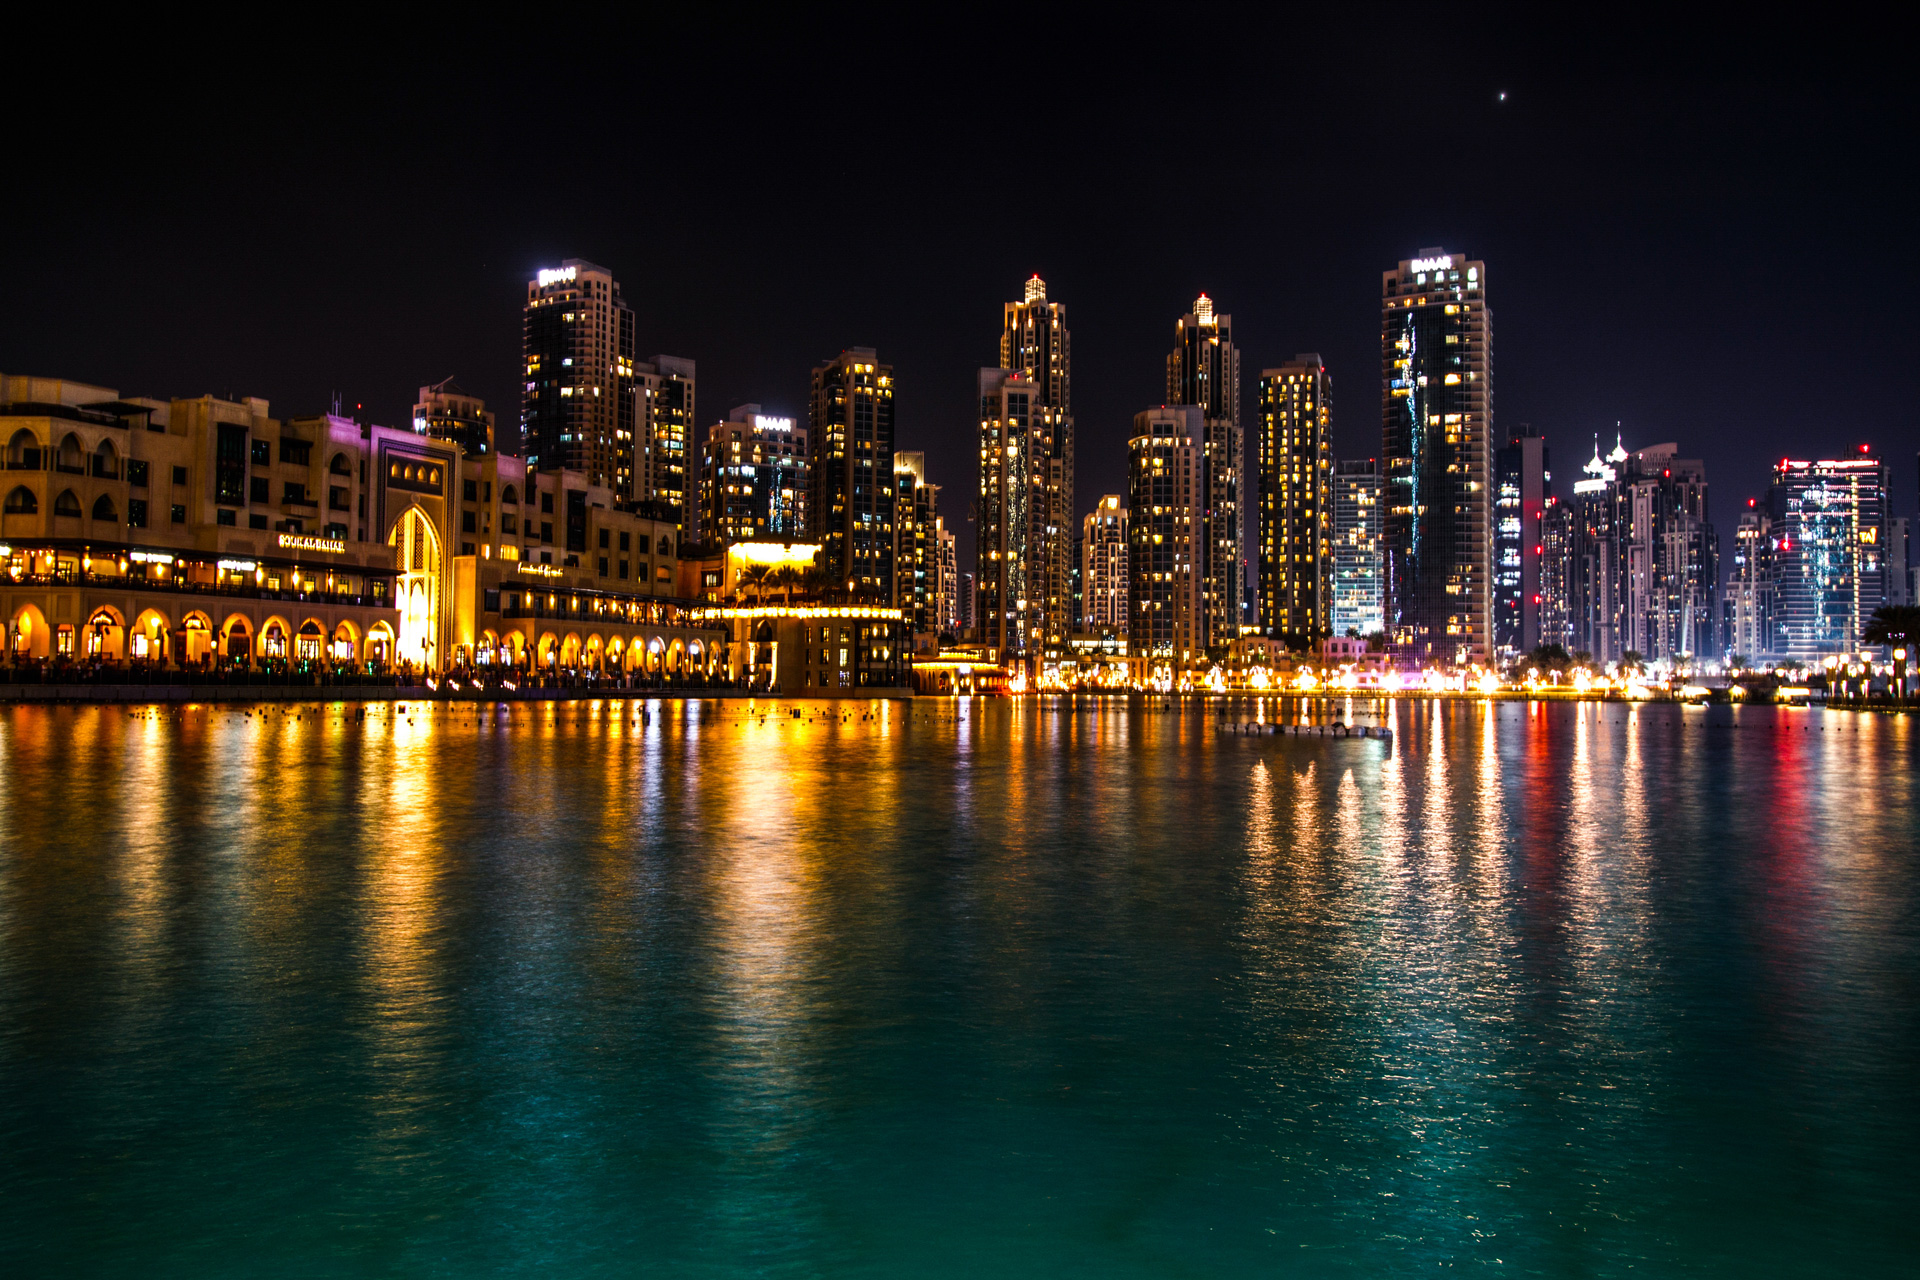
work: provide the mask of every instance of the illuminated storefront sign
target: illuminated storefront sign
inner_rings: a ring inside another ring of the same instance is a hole
[[[313,551],[331,554],[342,554],[346,551],[345,541],[311,535],[282,533],[278,535],[277,544],[284,549]]]
[[[522,574],[550,578],[557,578],[562,576],[562,570],[553,566],[524,561],[519,563],[517,571]]]
[[[139,563],[170,565],[174,563],[175,558],[172,554],[140,551],[132,551],[129,556],[132,561]]]
[[[1410,261],[1410,269],[1416,273],[1420,273],[1452,269],[1453,259],[1450,254],[1431,258],[1417,258]]]
[[[252,572],[256,570],[257,566],[256,562],[248,560],[233,560],[223,559],[217,561],[216,567],[222,571],[245,572]]]

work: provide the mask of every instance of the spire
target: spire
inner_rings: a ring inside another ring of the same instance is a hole
[[[1626,461],[1629,456],[1623,445],[1621,435],[1617,430],[1616,441],[1616,448],[1608,456],[1608,461],[1618,464]]]
[[[1194,304],[1194,312],[1200,326],[1210,326],[1214,323],[1212,302],[1206,294],[1202,293]]]
[[[1025,284],[1025,303],[1046,302],[1046,288],[1044,280],[1036,272]]]

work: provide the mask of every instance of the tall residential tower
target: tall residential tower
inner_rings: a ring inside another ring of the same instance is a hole
[[[1490,327],[1484,263],[1432,248],[1382,274],[1381,344],[1384,481],[1383,561],[1386,626],[1389,642],[1404,661],[1450,665],[1490,661],[1493,642],[1493,477]]]
[[[1075,547],[1074,434],[1071,406],[1071,342],[1063,303],[1048,301],[1045,282],[1036,274],[1026,282],[1022,301],[1005,303],[999,349],[1000,368],[1023,375],[1030,384],[1031,446],[1026,457],[1032,491],[1026,577],[1032,614],[1040,632],[1040,653],[1054,659],[1064,654],[1072,628],[1071,581]]]
[[[1201,594],[1207,633],[1218,643],[1228,643],[1237,633],[1245,611],[1246,559],[1242,513],[1243,440],[1240,411],[1240,361],[1232,339],[1232,316],[1216,314],[1211,300],[1202,293],[1191,311],[1176,321],[1176,347],[1167,358],[1167,405],[1199,407],[1204,427],[1198,443],[1202,459],[1202,492],[1196,496],[1199,519]]]
[[[1331,632],[1334,597],[1332,542],[1331,378],[1318,354],[1303,354],[1281,367],[1264,370],[1259,381],[1257,535],[1255,562],[1258,568],[1259,627],[1269,636],[1294,637],[1305,648]]]
[[[851,348],[813,371],[808,436],[808,538],[823,544],[824,568],[830,583],[863,589],[878,601],[891,603],[893,596],[894,534],[893,530],[894,388],[891,366],[880,364],[872,348]]]

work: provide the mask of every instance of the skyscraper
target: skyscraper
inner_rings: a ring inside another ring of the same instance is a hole
[[[1120,494],[1103,495],[1095,509],[1083,518],[1080,561],[1084,609],[1083,630],[1095,636],[1106,634],[1123,637],[1127,634],[1129,588],[1128,559],[1128,513]]]
[[[1130,656],[1145,664],[1176,666],[1198,660],[1213,641],[1202,575],[1205,524],[1202,503],[1205,485],[1204,444],[1207,419],[1199,406],[1165,406],[1136,414],[1129,446],[1128,549],[1129,601],[1128,636]]]
[[[935,538],[939,486],[927,483],[924,452],[897,452],[894,457],[894,604],[902,609],[914,635],[936,631],[937,545]]]
[[[1334,635],[1346,635],[1349,631],[1365,636],[1381,631],[1383,622],[1381,595],[1381,478],[1377,459],[1338,461],[1331,486],[1333,517],[1331,562],[1333,581],[1331,628]]]
[[[1769,513],[1751,499],[1738,520],[1732,566],[1728,575],[1725,598],[1728,629],[1725,639],[1727,653],[1755,662],[1774,656],[1780,644],[1775,618],[1777,572],[1776,545]]]
[[[1887,465],[1863,449],[1860,457],[1812,461],[1783,460],[1776,466],[1767,504],[1777,544],[1777,656],[1804,661],[1858,650],[1865,623],[1886,600]]]
[[[699,459],[695,446],[695,407],[696,369],[694,360],[657,354],[633,366],[632,378],[638,393],[637,450],[633,460],[634,480],[632,500],[655,519],[672,519],[686,535],[694,535],[699,528],[698,503]]]
[[[1492,500],[1490,320],[1484,263],[1438,249],[1425,249],[1382,276],[1382,403],[1386,509],[1383,524],[1386,631],[1396,652],[1418,664],[1484,663],[1492,656]]]
[[[1071,342],[1063,303],[1048,301],[1045,283],[1037,274],[1026,282],[1023,301],[1005,304],[999,350],[1000,368],[1022,374],[1031,385],[1029,410],[1031,438],[1026,456],[1032,493],[1026,579],[1033,622],[1041,629],[1039,651],[1048,659],[1063,655],[1072,629],[1071,578],[1075,550],[1074,433],[1071,409]]]
[[[1304,354],[1281,366],[1263,371],[1259,380],[1257,528],[1256,562],[1258,570],[1259,625],[1269,636],[1292,637],[1304,648],[1331,632],[1334,595],[1330,378],[1318,354]]]
[[[1202,410],[1203,430],[1197,442],[1202,451],[1202,492],[1197,498],[1202,558],[1198,566],[1207,633],[1222,644],[1236,636],[1245,611],[1245,548],[1243,540],[1241,480],[1244,454],[1240,410],[1240,361],[1232,339],[1232,316],[1215,314],[1212,301],[1202,293],[1191,311],[1176,322],[1176,346],[1167,359],[1167,403],[1172,406],[1194,405]]]
[[[1708,488],[1702,460],[1677,457],[1677,445],[1667,443],[1636,450],[1628,458],[1616,492],[1619,504],[1612,522],[1619,545],[1617,560],[1622,575],[1618,587],[1620,644],[1651,662],[1672,662],[1686,657],[1716,655],[1721,651],[1718,600],[1718,537],[1709,515]]]
[[[957,638],[961,626],[959,604],[961,586],[957,569],[957,549],[955,535],[944,526],[944,519],[936,515],[934,541],[937,578],[933,593],[936,635]]]
[[[977,535],[977,637],[1003,661],[1025,661],[1044,648],[1044,620],[1037,605],[1044,583],[1044,531],[1048,502],[1033,461],[1041,451],[1035,422],[1050,412],[1043,406],[1035,407],[1036,385],[1020,371],[982,368],[979,373],[981,467]]]
[[[1543,643],[1541,636],[1543,517],[1551,491],[1550,458],[1543,436],[1524,425],[1497,454],[1494,571],[1495,608],[1494,637],[1496,655],[1504,662],[1530,652]]]
[[[893,597],[893,491],[894,390],[892,366],[879,364],[873,348],[852,348],[814,370],[810,403],[808,537],[823,544],[828,581],[865,588],[883,602]]]
[[[493,452],[495,445],[495,415],[486,410],[484,402],[458,384],[450,377],[430,386],[421,387],[412,418],[413,428],[417,434],[436,439],[450,440],[460,444],[467,453],[476,455]]]
[[[523,399],[520,425],[521,447],[529,464],[550,470],[564,468],[585,472],[589,483],[607,486],[621,501],[633,498],[634,440],[646,412],[633,375],[634,318],[609,270],[581,259],[566,259],[559,268],[539,270],[527,286],[527,299],[523,313]]]
[[[699,541],[722,545],[749,538],[771,537],[789,540],[805,536],[807,432],[789,418],[763,414],[758,403],[733,408],[726,421],[710,426],[701,464]]]

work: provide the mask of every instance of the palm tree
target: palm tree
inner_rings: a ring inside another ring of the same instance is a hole
[[[737,585],[743,589],[751,588],[757,602],[763,595],[770,573],[770,567],[763,564],[750,564],[741,569],[737,577]]]
[[[772,582],[783,590],[783,603],[791,608],[793,589],[801,576],[791,565],[782,565],[771,574]]]
[[[1862,632],[1862,642],[1866,645],[1912,648],[1920,639],[1920,606],[1883,606],[1876,610]]]

